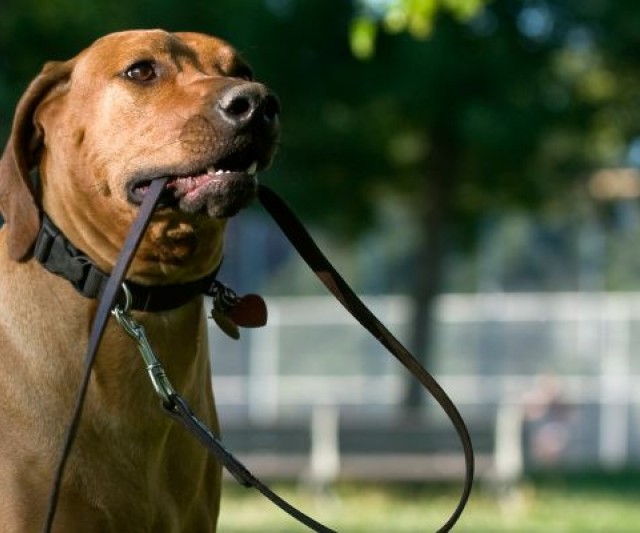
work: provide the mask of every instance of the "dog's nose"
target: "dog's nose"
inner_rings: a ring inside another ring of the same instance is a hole
[[[264,85],[257,83],[245,83],[240,85],[235,85],[226,90],[219,99],[217,109],[222,118],[237,128],[248,126],[249,124],[261,122],[268,125],[274,124],[278,117],[280,110],[279,100]]]

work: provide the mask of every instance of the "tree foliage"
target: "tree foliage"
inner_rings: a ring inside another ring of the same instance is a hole
[[[638,97],[640,85],[640,4],[635,0],[360,0],[351,2],[318,0],[194,0],[186,4],[168,0],[123,3],[112,0],[6,0],[0,10],[0,100],[3,109],[11,109],[23,87],[46,60],[68,58],[103,33],[131,27],[160,27],[210,32],[232,41],[254,66],[258,76],[279,94],[283,104],[283,136],[279,159],[266,179],[274,181],[307,220],[315,218],[344,238],[365,229],[380,198],[397,198],[424,237],[416,242],[413,275],[406,278],[405,288],[416,296],[415,349],[428,352],[428,309],[443,283],[443,256],[453,243],[473,244],[479,222],[486,214],[518,206],[530,208],[562,200],[595,167],[624,164],[630,141],[640,134]],[[11,116],[0,114],[0,129],[7,132]]]
[[[346,235],[365,225],[376,198],[383,194],[401,194],[420,203],[416,188],[429,181],[424,169],[429,155],[440,145],[440,133],[456,145],[456,175],[448,186],[454,189],[452,220],[456,226],[469,228],[478,214],[517,202],[531,205],[556,193],[560,185],[588,167],[618,159],[636,123],[635,22],[639,10],[632,0],[611,3],[592,1],[495,0],[486,5],[480,0],[360,0],[354,3],[317,0],[195,0],[186,7],[170,0],[124,4],[113,0],[7,0],[0,10],[0,98],[4,109],[11,109],[21,90],[46,60],[68,58],[103,33],[131,27],[187,28],[221,34],[239,47],[263,78],[280,94],[284,106],[282,151],[274,172],[286,190],[310,215],[325,219]],[[376,36],[377,53],[364,63],[355,59],[350,49],[350,29],[363,16],[389,30]],[[10,113],[0,116],[0,129],[7,132]],[[318,198],[330,200],[332,209]]]
[[[350,33],[351,50],[355,56],[361,59],[368,59],[373,57],[378,27],[382,26],[388,33],[398,33],[406,31],[414,37],[423,40],[432,34],[437,15],[442,11],[451,13],[455,18],[462,22],[467,21],[477,14],[488,0],[358,0],[358,13],[353,20]]]

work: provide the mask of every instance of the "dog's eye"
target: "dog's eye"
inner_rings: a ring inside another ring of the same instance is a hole
[[[156,66],[154,62],[150,61],[140,61],[127,68],[124,72],[125,77],[130,80],[141,83],[147,83],[152,81],[157,78]]]

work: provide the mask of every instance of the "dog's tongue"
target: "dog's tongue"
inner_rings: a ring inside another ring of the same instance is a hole
[[[176,178],[172,180],[167,184],[167,188],[174,189],[178,195],[183,196],[194,193],[204,185],[213,181],[214,177],[208,173],[198,175]]]

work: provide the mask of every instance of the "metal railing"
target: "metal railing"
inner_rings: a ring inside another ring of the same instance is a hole
[[[444,295],[438,301],[436,317],[437,345],[430,372],[434,373],[468,420],[493,424],[506,407],[515,406],[528,430],[528,449],[533,460],[618,467],[640,460],[640,293],[562,293],[502,294]],[[406,373],[338,304],[328,297],[269,298],[269,325],[261,330],[245,331],[239,344],[225,339],[212,328],[211,336],[216,396],[223,419],[246,419],[251,424],[264,426],[284,420],[310,420],[315,405],[333,405],[341,411],[382,419],[397,416],[406,383]],[[402,339],[408,331],[409,301],[402,296],[384,296],[364,299],[381,320]],[[425,410],[437,419],[435,408]]]

